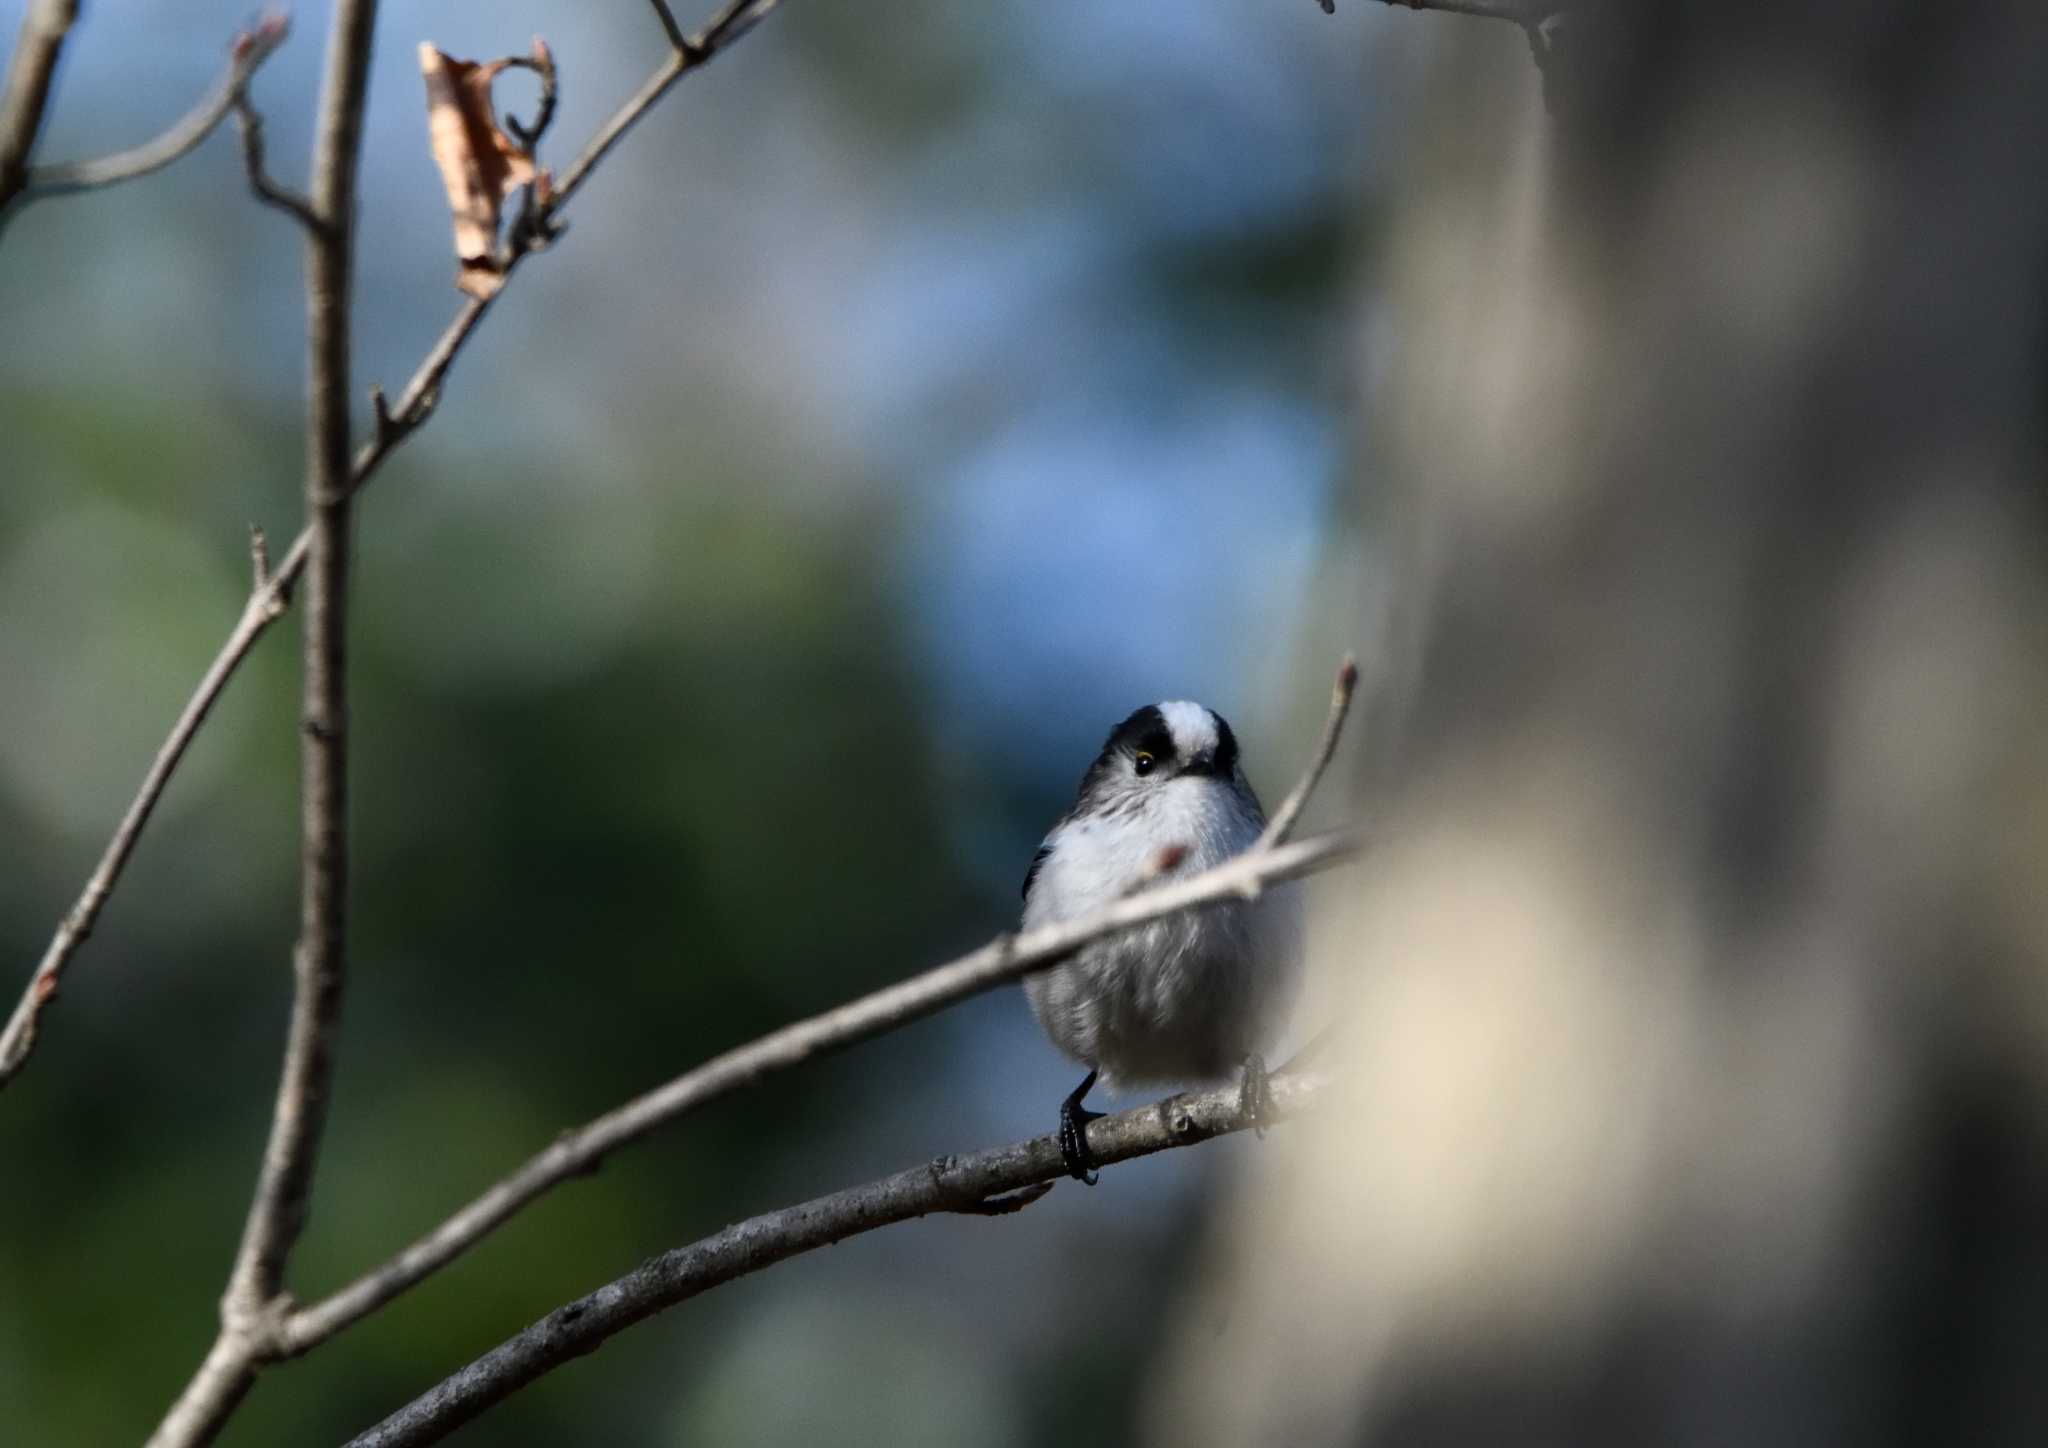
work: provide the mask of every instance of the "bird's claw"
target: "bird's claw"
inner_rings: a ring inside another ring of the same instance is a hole
[[[1098,1073],[1091,1071],[1081,1084],[1063,1101],[1060,1112],[1058,1138],[1063,1161],[1071,1177],[1088,1185],[1095,1185],[1099,1177],[1095,1169],[1099,1164],[1088,1147],[1085,1129],[1088,1123],[1101,1118],[1102,1114],[1082,1107],[1080,1103],[1095,1082]]]

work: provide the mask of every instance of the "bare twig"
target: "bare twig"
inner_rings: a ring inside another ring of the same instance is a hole
[[[260,526],[252,524],[250,528],[250,544],[252,571],[252,592],[262,591],[269,581],[271,565],[267,537]]]
[[[1293,789],[1276,810],[1253,849],[1267,848],[1285,842],[1290,836],[1302,812],[1319,783],[1334,753],[1346,719],[1358,677],[1355,659],[1347,654],[1338,670],[1326,719],[1310,764]]]
[[[176,767],[217,700],[265,629],[287,607],[310,550],[311,529],[301,532],[276,568],[267,588],[253,595],[171,730],[80,895],[63,918],[0,1037],[0,1088],[24,1067],[35,1044],[41,1011],[56,996],[66,964],[89,935]],[[357,449],[348,485],[352,491],[365,486],[391,452],[432,415],[448,371],[496,299],[467,299],[421,362],[396,402],[377,410],[372,436]],[[598,131],[570,171],[574,187],[580,187],[623,133],[681,77],[727,47],[771,9],[777,0],[741,0],[727,5],[699,35],[674,52]],[[554,188],[541,212],[546,226],[529,229],[526,239],[512,249],[507,272],[562,226],[559,215],[573,187],[566,181]],[[33,22],[42,10],[62,10],[68,27],[71,7],[43,0],[30,14],[11,76],[21,69]],[[11,78],[7,104],[12,106],[16,87]],[[6,136],[6,121],[0,118],[0,137]]]
[[[346,628],[351,468],[349,442],[350,338],[357,173],[377,0],[340,0],[330,37],[313,163],[312,203],[319,225],[308,241],[308,405],[305,504],[311,541],[306,569],[302,738],[301,909],[291,1036],[272,1135],[237,1265],[235,1292],[265,1304],[281,1291],[285,1261],[301,1228],[324,1115],[345,962],[347,859],[347,701]]]
[[[233,104],[243,151],[245,169],[252,191],[261,202],[284,211],[310,230],[318,231],[321,224],[310,203],[304,196],[272,180],[265,169],[265,149],[262,132],[262,118],[245,95],[237,95]]]
[[[965,956],[735,1048],[561,1137],[399,1254],[329,1297],[293,1313],[284,1325],[285,1349],[303,1352],[388,1302],[450,1262],[546,1191],[595,1169],[605,1156],[664,1124],[773,1074],[877,1035],[1060,960],[1094,939],[1179,911],[1228,900],[1255,898],[1271,885],[1325,868],[1358,852],[1360,836],[1345,830],[1234,858],[1203,873],[1145,891],[1078,920],[1050,924],[1022,935],[1001,937]]]
[[[347,857],[346,774],[347,753],[346,617],[351,469],[349,451],[349,357],[356,185],[377,0],[338,0],[329,36],[314,148],[311,206],[318,224],[307,233],[308,407],[305,501],[310,539],[305,568],[300,936],[294,952],[295,987],[284,1062],[275,1100],[272,1126],[243,1234],[221,1305],[221,1326],[212,1350],[150,1440],[152,1448],[181,1448],[211,1442],[248,1389],[260,1364],[277,1353],[277,1329],[290,1304],[284,1286],[289,1255],[303,1228],[329,1100],[345,969]]]
[[[678,24],[668,4],[663,0],[650,0],[673,49],[680,51],[688,44],[685,34]]]
[[[1570,6],[1576,0],[1384,0],[1390,7],[1434,11],[1504,20],[1525,27],[1532,26]]]
[[[12,193],[0,178],[0,211],[11,201],[23,204],[46,197],[105,187],[145,175],[167,166],[198,146],[229,113],[243,102],[251,76],[287,38],[288,18],[275,10],[263,16],[254,27],[237,35],[231,45],[228,66],[213,88],[167,129],[141,145],[108,156],[81,161],[29,167]]]
[[[77,18],[78,0],[29,0],[8,67],[4,92],[0,92],[0,217],[27,184],[30,156],[47,107],[53,75],[68,33]]]
[[[561,210],[617,142],[678,80],[736,42],[777,6],[780,0],[730,0],[702,30],[678,43],[670,56],[599,130],[556,183],[545,211],[551,216]],[[658,7],[668,25],[674,23],[662,7]]]
[[[1560,33],[1572,15],[1590,4],[1590,0],[1383,0],[1390,6],[1458,14],[1506,21],[1520,27],[1542,81],[1546,108],[1554,106],[1553,91],[1558,72],[1556,62]],[[1334,0],[1318,0],[1326,13],[1333,13]]]
[[[509,66],[530,71],[538,78],[540,89],[536,118],[530,127],[508,113],[505,118],[505,127],[529,153],[535,151],[541,138],[551,124],[558,99],[558,74],[550,50],[540,37],[535,37],[530,57],[508,57],[506,62]]]
[[[1280,1069],[1284,1072],[1299,1073],[1307,1069],[1316,1057],[1320,1056],[1339,1036],[1338,1028],[1334,1025],[1325,1025],[1313,1034]]]
[[[1261,840],[1252,850],[1191,878],[1141,890],[1090,916],[995,940],[968,955],[740,1046],[562,1136],[405,1250],[328,1298],[293,1313],[284,1328],[289,1351],[302,1352],[368,1314],[438,1270],[554,1186],[593,1171],[605,1156],[678,1117],[777,1072],[883,1032],[1064,958],[1094,939],[1178,911],[1235,898],[1254,898],[1270,884],[1322,868],[1357,851],[1357,834],[1342,830],[1292,845]],[[1357,674],[1349,657],[1339,671],[1330,713],[1311,762],[1289,798],[1297,816],[1335,750]]]
[[[944,1157],[873,1182],[739,1222],[707,1238],[661,1255],[532,1324],[347,1444],[347,1448],[414,1448],[438,1441],[516,1391],[631,1326],[713,1287],[864,1232],[937,1212],[975,1211],[986,1203],[1054,1183],[1067,1172],[1055,1135],[1048,1135],[966,1156]],[[1182,1095],[1093,1121],[1087,1128],[1089,1147],[1098,1162],[1115,1163],[1232,1134],[1254,1124],[1241,1108],[1239,1088],[1232,1086],[1199,1094]],[[1287,1117],[1311,1108],[1328,1086],[1328,1077],[1287,1075],[1270,1079],[1274,1111]]]
[[[685,46],[701,60],[742,38],[774,9],[781,0],[728,0],[728,2],[706,27]]]
[[[282,612],[305,555],[301,541],[263,585],[252,591],[226,641],[206,671],[154,759],[77,901],[64,917],[0,1036],[0,1086],[24,1066],[34,1045],[41,1012],[57,996],[64,969],[77,948],[89,937],[99,914],[174,771],[229,680],[265,630]]]

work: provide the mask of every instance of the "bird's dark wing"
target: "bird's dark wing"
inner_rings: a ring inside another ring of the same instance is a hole
[[[1042,844],[1035,853],[1025,876],[1020,894],[1022,898],[1028,901],[1029,893],[1042,865],[1051,853],[1051,844]]]

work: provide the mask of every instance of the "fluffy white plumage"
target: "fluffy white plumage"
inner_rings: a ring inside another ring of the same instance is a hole
[[[1251,903],[1236,901],[1155,921],[1098,942],[1060,965],[1026,979],[1027,996],[1047,1034],[1068,1055],[1101,1073],[1107,1085],[1221,1079],[1272,1045],[1294,1000],[1300,961],[1300,901],[1294,889],[1282,887]],[[1251,846],[1265,825],[1264,813],[1238,766],[1236,743],[1227,723],[1199,703],[1168,702],[1140,710],[1118,726],[1084,779],[1077,803],[1046,837],[1025,888],[1024,927],[1089,914],[1148,882],[1198,873]]]

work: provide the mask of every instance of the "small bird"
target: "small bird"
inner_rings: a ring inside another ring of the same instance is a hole
[[[1253,902],[1235,900],[1149,922],[1094,942],[1058,965],[1025,978],[1033,1012],[1053,1042],[1089,1072],[1061,1106],[1059,1134],[1063,1158],[1072,1177],[1092,1185],[1097,1178],[1083,1128],[1101,1115],[1080,1104],[1101,1076],[1107,1086],[1220,1079],[1242,1069],[1242,1105],[1257,1123],[1268,1108],[1263,1052],[1282,1028],[1298,983],[1301,949],[1300,899],[1294,889],[1282,887]],[[1252,846],[1265,827],[1265,815],[1240,766],[1237,739],[1225,719],[1197,702],[1173,701],[1142,707],[1118,724],[1081,780],[1076,802],[1043,839],[1023,883],[1023,929],[1091,914],[1141,887],[1206,870]]]

